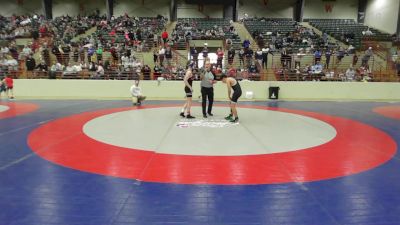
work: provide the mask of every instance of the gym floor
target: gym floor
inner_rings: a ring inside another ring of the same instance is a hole
[[[191,110],[196,119],[191,120],[179,118],[182,101],[147,101],[141,106],[132,106],[130,101],[108,100],[21,100],[9,101],[2,99],[0,103],[0,225],[190,225],[348,225],[398,225],[400,220],[400,157],[397,151],[400,138],[400,103],[378,102],[241,102],[238,109],[240,121],[236,125],[223,119],[229,112],[226,102],[217,102],[213,110],[214,116],[204,119],[198,102]]]

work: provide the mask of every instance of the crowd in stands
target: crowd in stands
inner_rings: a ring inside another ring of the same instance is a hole
[[[165,25],[166,19],[161,16],[154,18],[139,18],[126,15],[108,19],[104,16],[100,16],[98,12],[89,17],[78,17],[63,16],[50,20],[46,20],[41,16],[14,16],[10,18],[0,17],[0,25],[5,38],[8,42],[2,44],[0,56],[0,76],[10,73],[18,73],[19,62],[24,61],[28,77],[52,77],[76,77],[78,73],[86,72],[84,76],[95,79],[104,79],[105,74],[113,74],[112,79],[129,79],[143,72],[146,77],[148,66],[143,66],[143,59],[137,57],[137,53],[143,50],[145,41],[151,39],[151,47],[156,46],[159,42],[158,34]],[[15,34],[18,29],[27,29],[26,37],[30,37],[34,40],[22,48],[16,46],[15,38],[21,37]],[[77,36],[84,33],[94,26],[98,30],[90,35],[79,38]],[[145,78],[150,79],[150,75]]]
[[[369,61],[373,56],[373,50],[369,49],[362,55],[356,55],[355,47],[350,44],[345,48],[337,42],[331,42],[326,32],[319,36],[313,29],[304,27],[298,23],[289,19],[247,18],[243,21],[259,48],[253,48],[249,37],[241,41],[232,21],[221,19],[179,19],[173,32],[169,35],[165,28],[167,20],[161,16],[154,18],[139,18],[126,15],[108,18],[95,13],[91,16],[81,17],[60,16],[52,20],[46,20],[41,16],[14,16],[10,18],[0,17],[1,37],[9,41],[8,45],[2,45],[0,52],[0,76],[16,72],[20,66],[20,61],[25,60],[24,66],[28,77],[77,78],[77,74],[84,74],[81,78],[104,79],[129,79],[140,76],[147,80],[151,78],[151,68],[144,64],[140,52],[153,49],[154,69],[154,78],[161,77],[168,79],[181,79],[184,75],[184,69],[174,57],[179,54],[174,50],[176,42],[186,42],[193,39],[214,39],[225,40],[225,53],[223,49],[214,50],[218,59],[212,68],[216,75],[224,73],[242,79],[260,79],[260,73],[268,68],[269,57],[280,56],[279,74],[296,73],[317,75],[330,76],[332,67],[340,63],[344,57],[352,57],[352,64],[351,68],[355,68],[360,56],[361,66],[353,71],[370,71]],[[191,60],[198,66],[198,58],[207,59],[209,52],[208,46],[201,48],[194,47],[190,49]],[[13,40],[21,35],[35,39],[48,38],[43,41],[33,41],[22,48],[17,46]],[[80,37],[76,37],[92,28],[96,28],[96,32]],[[313,62],[302,65],[303,58],[313,56]],[[345,33],[346,38],[352,38],[351,33]],[[232,40],[240,41],[238,45],[233,44]],[[306,75],[301,79],[309,79]],[[366,30],[365,35],[369,35]],[[360,80],[356,78],[351,80]]]

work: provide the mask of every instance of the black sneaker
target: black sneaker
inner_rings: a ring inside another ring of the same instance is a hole
[[[203,114],[203,118],[207,118],[207,115],[205,114]]]
[[[230,122],[235,123],[237,123],[239,120],[239,118],[232,118],[230,121]]]
[[[183,112],[182,111],[179,115],[184,118],[185,118],[185,116]]]
[[[208,113],[209,116],[213,116],[213,114],[212,113]]]
[[[185,117],[188,119],[194,119],[196,117],[194,117],[189,114]]]

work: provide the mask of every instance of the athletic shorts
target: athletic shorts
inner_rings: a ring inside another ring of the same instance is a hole
[[[13,86],[9,87],[7,87],[7,90],[12,90],[13,88]]]
[[[187,87],[186,86],[184,90],[185,90],[186,97],[192,97],[192,91]]]
[[[6,90],[6,86],[5,85],[1,85],[0,88],[0,93],[3,92],[7,91]]]
[[[237,103],[238,99],[241,97],[242,93],[241,91],[235,91],[235,93],[234,91],[231,99],[231,102]]]

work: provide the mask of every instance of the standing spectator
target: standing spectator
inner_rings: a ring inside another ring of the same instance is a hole
[[[96,49],[97,60],[98,62],[102,61],[103,54],[103,50],[102,46],[99,46],[97,50]]]
[[[165,49],[162,45],[159,50],[158,55],[160,65],[163,65],[164,60],[165,56]]]
[[[296,68],[300,68],[301,66],[301,60],[304,55],[304,50],[301,48],[300,48],[298,53],[296,54],[294,54],[295,69]]]
[[[32,72],[36,67],[36,63],[34,58],[30,55],[28,55],[28,58],[26,60],[26,68],[28,75],[29,78],[32,74]]]
[[[203,61],[203,67],[208,59],[208,53],[207,42],[206,44],[205,42],[204,47],[202,51]]]
[[[289,61],[288,63],[288,56],[291,57],[288,54],[288,52],[286,48],[283,48],[281,52],[281,62],[282,68],[290,68],[289,62],[290,63]]]
[[[6,76],[3,81],[5,83],[6,87],[6,93],[9,99],[14,99],[13,86],[13,80],[10,75],[6,75]]]
[[[92,56],[94,55],[95,51],[94,47],[92,46],[90,46],[88,50],[87,57],[88,55],[88,61],[89,63],[92,62]]]
[[[32,49],[27,45],[23,48],[22,52],[22,56],[23,54],[24,58],[26,58],[33,53]]]
[[[326,61],[325,66],[326,69],[329,69],[330,60],[332,53],[330,50],[331,49],[327,49],[325,53],[325,57]]]
[[[262,68],[263,60],[263,54],[262,50],[258,48],[256,52],[255,53],[255,59],[257,62],[257,67],[261,69]]]
[[[222,67],[222,64],[224,53],[221,49],[222,48],[218,48],[217,53],[217,65],[221,67]]]
[[[262,50],[262,65],[263,69],[267,69],[268,65],[268,54],[269,54],[273,55],[271,51],[270,53],[270,49],[267,47],[263,47]]]
[[[240,67],[244,67],[244,55],[245,53],[243,47],[238,53]]]
[[[358,61],[358,55],[355,53],[354,53],[352,61],[352,66],[355,67]]]
[[[165,59],[166,57],[167,65],[169,66],[171,65],[172,55],[172,50],[170,46],[167,46],[165,50]]]
[[[314,53],[314,64],[318,64],[316,63],[321,61],[322,52],[321,54],[321,52],[318,48]]]
[[[158,50],[155,48],[153,51],[153,60],[154,64],[156,64],[158,60]]]
[[[372,47],[369,47],[365,52],[364,56],[362,58],[362,66],[366,67],[364,66],[368,65],[369,59],[370,61],[371,56],[373,56],[373,54]]]
[[[244,49],[248,49],[250,46],[250,42],[248,38],[244,40],[242,45]]]
[[[253,50],[250,48],[249,48],[245,49],[246,67],[249,67],[252,63],[253,54],[254,54]]]
[[[231,47],[228,52],[228,64],[231,65],[233,64],[233,62],[235,54],[235,50]]]
[[[214,95],[213,84],[215,83],[214,76],[210,69],[211,65],[208,61],[205,65],[205,70],[204,74],[201,75],[201,85],[202,103],[202,107],[203,117],[206,118],[208,113],[209,116],[213,116],[212,112],[212,108],[214,99]],[[206,115],[206,104],[208,98],[208,107],[207,114]]]
[[[341,61],[344,57],[345,52],[344,51],[342,47],[341,46],[336,54],[337,56],[337,63],[336,61],[337,65],[339,63],[341,63]]]
[[[163,41],[163,45],[165,45],[167,42],[169,35],[167,31],[166,30],[165,28],[164,31],[161,36]]]
[[[193,46],[191,50],[191,54],[194,65],[194,68],[198,68],[198,54],[197,50],[195,46]]]

